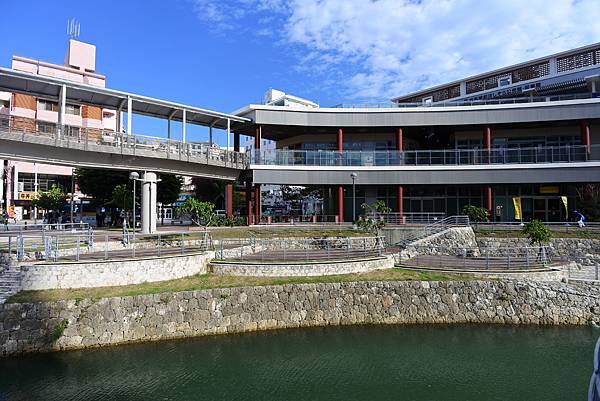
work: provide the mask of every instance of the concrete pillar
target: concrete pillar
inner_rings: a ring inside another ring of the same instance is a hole
[[[157,188],[157,177],[156,173],[150,172],[145,172],[142,177],[141,206],[141,218],[142,234],[148,234],[156,232],[157,216],[157,206],[156,202]]]
[[[128,136],[132,135],[132,100],[131,96],[128,96],[127,99],[127,131],[126,131]]]
[[[337,138],[337,150],[340,152],[344,151],[343,150],[343,132],[342,128],[338,128],[337,135],[336,140]]]
[[[58,125],[59,123],[60,137],[64,137],[65,132],[64,131],[65,120],[66,104],[66,91],[67,93],[66,85],[62,85],[61,87],[60,94],[60,103],[59,118]]]
[[[260,151],[262,135],[261,128],[262,127],[258,126],[255,128],[254,145],[254,163],[256,164],[260,164]]]
[[[0,159],[0,212],[1,214],[4,210],[4,169],[5,171],[4,164],[4,160]]]
[[[233,217],[233,184],[227,184],[225,189],[226,207],[226,211],[228,219]]]
[[[581,121],[580,127],[581,131],[581,137],[582,143],[585,147],[586,145],[586,149],[588,156],[591,152],[591,145],[590,130],[589,123],[586,121]]]
[[[246,181],[246,200],[245,198],[246,204],[247,224],[251,225],[253,221],[252,200],[253,193],[252,190],[252,184],[250,180]]]
[[[493,219],[493,196],[492,187],[488,185],[488,186],[485,187],[485,196],[486,208],[489,212],[492,219]]]
[[[185,143],[186,143],[186,111],[187,110],[183,109],[182,114],[182,142]]]
[[[339,185],[341,186],[338,186],[338,222],[341,224],[344,220],[343,216],[344,216],[343,210],[344,212],[344,207],[343,186]]]
[[[259,184],[255,184],[254,187],[254,197],[255,221],[254,219],[255,224],[260,224],[262,214],[261,201],[261,185]]]

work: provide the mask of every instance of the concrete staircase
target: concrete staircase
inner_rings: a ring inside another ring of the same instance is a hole
[[[11,268],[0,271],[0,305],[4,303],[11,296],[15,294],[21,290],[21,279],[22,275],[21,271],[14,268]]]

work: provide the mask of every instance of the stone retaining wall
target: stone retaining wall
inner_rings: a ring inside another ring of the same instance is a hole
[[[210,270],[213,274],[224,275],[249,276],[317,276],[334,275],[365,272],[380,269],[390,269],[394,267],[394,261],[393,256],[390,255],[374,259],[343,261],[342,262],[300,263],[277,264],[244,262],[236,263],[226,262],[211,263]]]
[[[557,283],[547,284],[532,282],[491,281],[405,282],[357,282],[234,288],[109,298],[95,301],[87,299],[31,304],[5,304],[0,307],[0,356],[28,352],[83,348],[133,342],[280,328],[350,324],[389,323],[498,323],[521,324],[587,324],[600,319],[600,287]]]
[[[157,258],[136,259],[128,260],[40,264],[24,265],[20,266],[22,273],[22,290],[29,290],[113,286],[125,285],[168,280],[206,273],[208,263],[214,256],[214,252],[205,252],[197,254],[182,256],[176,255]]]

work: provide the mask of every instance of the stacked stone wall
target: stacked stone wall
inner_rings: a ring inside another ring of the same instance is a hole
[[[288,285],[218,289],[110,298],[95,300],[86,299],[30,304],[6,304],[0,306],[0,355],[102,346],[124,343],[181,338],[186,337],[296,327],[356,324],[472,323],[574,325],[588,324],[600,320],[600,288],[588,285],[515,281],[480,281],[404,282],[356,282]]]

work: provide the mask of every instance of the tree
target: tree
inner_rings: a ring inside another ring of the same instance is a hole
[[[39,193],[37,199],[34,200],[34,205],[40,208],[53,213],[57,211],[62,208],[66,201],[67,197],[65,193],[57,186],[53,185],[49,191]]]
[[[590,221],[596,221],[600,220],[600,184],[584,184],[576,189],[577,194],[578,206],[579,211]]]
[[[387,207],[384,201],[379,200],[374,203],[370,205],[366,203],[361,204],[361,208],[365,211],[365,215],[362,218],[358,220],[357,225],[361,230],[372,233],[379,236],[380,231],[386,224],[384,219],[380,218],[379,214],[386,214],[391,212],[391,208]]]
[[[210,202],[216,205],[224,205],[225,197],[224,198],[226,183],[223,181],[199,177],[192,177],[192,183],[195,188],[195,195],[197,199],[201,201]]]
[[[165,205],[172,204],[177,201],[181,192],[181,188],[183,184],[183,177],[171,174],[160,174],[160,180],[157,184],[157,201]]]
[[[479,222],[485,222],[489,221],[489,213],[487,209],[482,207],[479,207],[471,205],[464,205],[462,212],[463,214],[468,216],[470,221]]]
[[[187,198],[179,210],[181,215],[189,217],[193,223],[199,226],[210,226],[214,222],[215,216],[214,211],[215,207],[214,203],[200,201],[195,198]]]
[[[543,245],[548,243],[552,239],[552,234],[550,230],[539,220],[533,220],[525,225],[522,232],[529,238],[531,244],[533,245],[537,244],[541,247]]]
[[[132,204],[132,191],[127,188],[127,185],[123,184],[119,184],[113,189],[112,196],[112,203],[116,206],[125,210],[131,210]]]

